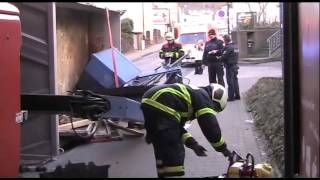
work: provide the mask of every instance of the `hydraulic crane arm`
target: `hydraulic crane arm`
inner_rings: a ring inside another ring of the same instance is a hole
[[[96,121],[102,118],[120,118],[125,120],[129,120],[143,122],[144,120],[143,115],[140,109],[140,103],[134,100],[124,97],[111,96],[98,94],[88,91],[78,90],[72,95],[58,95],[36,94],[21,94],[21,108],[22,110],[43,112],[51,114],[68,114],[74,117],[84,118]]]

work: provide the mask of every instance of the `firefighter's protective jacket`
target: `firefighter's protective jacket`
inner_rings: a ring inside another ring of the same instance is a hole
[[[174,42],[174,43],[171,44],[167,43],[163,45],[160,51],[159,56],[161,59],[165,59],[166,63],[167,62],[171,59],[171,63],[175,62],[178,59],[184,55],[184,52],[182,48],[182,45],[179,43]]]
[[[146,105],[146,104],[153,108],[157,109],[160,113],[164,113],[169,116],[173,117],[180,125],[181,133],[181,137],[184,144],[189,137],[193,136],[185,130],[184,126],[187,121],[197,118],[200,127],[203,133],[215,150],[220,152],[226,149],[226,144],[221,134],[221,130],[217,121],[216,116],[217,112],[214,110],[216,105],[212,100],[207,91],[212,91],[210,87],[206,87],[207,89],[198,88],[191,85],[186,85],[177,83],[175,84],[166,84],[154,87],[145,93],[142,100],[142,104]]]

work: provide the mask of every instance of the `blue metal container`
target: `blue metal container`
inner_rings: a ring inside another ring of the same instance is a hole
[[[107,49],[102,51],[95,53],[91,55],[90,60],[85,69],[78,83],[78,88],[85,90],[91,90],[95,92],[103,92],[104,89],[115,88],[114,77],[114,71],[112,59],[112,49]],[[122,86],[131,80],[137,77],[142,71],[139,69],[121,53],[118,49],[114,48],[115,59],[116,63],[118,80],[119,80],[119,85]]]

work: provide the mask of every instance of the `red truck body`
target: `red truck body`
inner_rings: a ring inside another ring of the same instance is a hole
[[[16,121],[16,116],[20,111],[20,50],[22,42],[21,39],[21,26],[18,9],[14,6],[8,3],[0,3],[0,79],[1,84],[0,103],[0,173],[0,177],[19,177],[20,148],[20,125]]]

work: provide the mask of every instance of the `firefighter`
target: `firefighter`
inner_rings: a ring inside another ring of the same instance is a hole
[[[216,37],[216,33],[214,29],[209,29],[208,34],[210,40],[205,43],[205,46],[202,61],[203,59],[204,64],[208,66],[208,70],[209,80],[210,83],[217,83],[217,82],[223,86],[225,86],[224,80],[223,77],[224,75],[223,64],[219,59],[218,61],[217,57],[222,55],[223,43],[224,42]]]
[[[198,87],[191,85],[186,85],[177,83],[173,84],[165,84],[153,87],[144,93],[142,99],[141,108],[143,112],[145,120],[146,136],[146,141],[148,144],[152,143],[156,160],[156,164],[158,177],[163,177],[184,176],[184,164],[185,152],[184,145],[194,151],[197,156],[206,156],[206,149],[200,145],[184,127],[185,123],[190,120],[197,118],[200,127],[205,137],[216,151],[220,152],[226,157],[230,158],[231,153],[227,148],[226,142],[222,136],[220,127],[216,118],[216,114],[225,108],[227,101],[227,95],[224,87],[218,84],[213,83],[205,87]]]
[[[160,51],[159,56],[160,58],[165,60],[165,63],[166,65],[174,63],[174,62],[180,58],[185,54],[180,43],[175,42],[175,39],[172,33],[171,32],[167,32],[169,33],[166,33],[165,38],[167,41],[167,43],[163,45]],[[182,76],[181,72],[179,72],[175,74],[167,74],[167,78],[178,76],[178,82],[182,82]]]
[[[225,44],[225,46],[223,50],[222,56],[217,59],[221,59],[223,62],[226,69],[226,76],[228,87],[228,101],[240,100],[240,94],[239,89],[238,76],[237,78],[239,66],[237,65],[238,63],[238,52],[234,44],[231,40],[231,37],[228,35],[224,35],[223,37]]]

